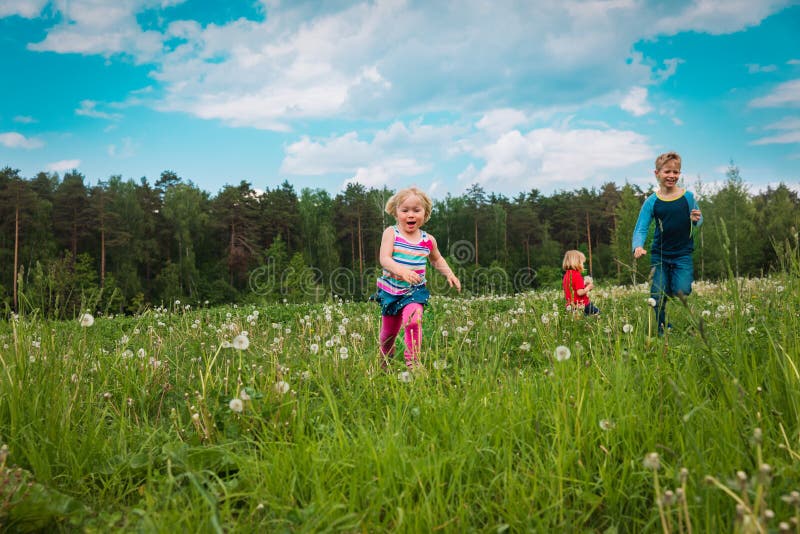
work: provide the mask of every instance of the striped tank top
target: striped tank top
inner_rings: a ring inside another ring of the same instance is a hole
[[[433,248],[433,243],[425,231],[421,231],[421,241],[416,244],[410,242],[402,236],[398,228],[394,225],[394,232],[395,236],[392,254],[392,260],[418,273],[422,280],[417,286],[424,285],[426,281],[425,277],[427,258]],[[407,293],[411,289],[412,285],[395,277],[391,273],[384,269],[381,277],[377,278],[377,287],[393,295],[401,295]]]

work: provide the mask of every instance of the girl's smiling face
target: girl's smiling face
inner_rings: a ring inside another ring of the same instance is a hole
[[[424,206],[422,200],[417,196],[412,194],[405,198],[402,202],[398,204],[395,215],[400,229],[405,233],[410,234],[414,234],[423,223],[426,215]]]

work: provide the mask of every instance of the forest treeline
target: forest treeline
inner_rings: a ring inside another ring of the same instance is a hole
[[[53,317],[72,317],[82,308],[109,313],[135,312],[149,305],[187,303],[194,306],[238,302],[325,300],[332,295],[361,300],[373,291],[382,229],[394,221],[382,210],[392,191],[351,183],[334,197],[322,188],[297,190],[288,182],[258,193],[248,181],[223,187],[214,197],[171,171],[164,171],[155,182],[124,180],[118,175],[88,186],[83,175],[75,171],[64,174],[41,173],[29,179],[8,166],[0,171],[0,296],[7,310],[34,311]],[[435,201],[433,215],[425,229],[436,236],[440,249],[460,276],[468,293],[505,292],[559,285],[563,252],[574,247],[587,253],[595,280],[625,283],[645,279],[649,266],[646,258],[634,264],[630,250],[631,235],[642,202],[650,191],[609,182],[599,188],[559,191],[547,196],[534,189],[510,199],[473,184],[464,194]],[[783,184],[751,195],[737,168],[730,166],[724,186],[705,192],[701,184],[686,184],[698,193],[705,222],[696,237],[696,277],[717,278],[729,272],[740,275],[760,275],[780,267],[783,249],[796,241],[800,212],[797,192]]]

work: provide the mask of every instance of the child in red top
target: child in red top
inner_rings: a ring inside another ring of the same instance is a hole
[[[573,309],[578,309],[583,308],[585,315],[592,315],[599,314],[600,310],[592,304],[590,302],[588,294],[593,288],[593,283],[590,277],[585,280],[581,273],[584,269],[584,265],[586,258],[584,254],[577,250],[568,250],[565,255],[562,266],[565,272],[562,282],[567,307]]]

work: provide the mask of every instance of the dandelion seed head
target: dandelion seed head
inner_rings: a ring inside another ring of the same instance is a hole
[[[339,350],[339,355],[340,359],[347,359],[349,356],[347,347],[341,347]]]
[[[554,355],[557,361],[565,361],[571,357],[571,352],[569,348],[562,345],[555,348]]]
[[[599,422],[599,427],[604,431],[609,431],[615,428],[615,423],[608,419],[601,419]]]
[[[651,297],[647,299],[647,302],[649,306],[654,307],[657,305],[657,300]]]
[[[237,413],[241,413],[243,410],[243,403],[241,399],[239,398],[234,398],[229,401],[229,406],[230,410]]]
[[[660,458],[658,452],[649,452],[645,457],[643,461],[643,466],[647,469],[651,470],[656,471],[660,469]]]
[[[624,333],[631,333],[633,330],[633,325],[629,324],[625,324],[622,329]]]
[[[286,382],[282,380],[277,382],[274,386],[274,390],[278,393],[280,394],[284,394],[288,392],[290,388],[290,385]]]
[[[250,342],[248,336],[243,333],[236,336],[233,340],[231,344],[234,349],[239,350],[246,350],[249,346]]]
[[[89,313],[86,313],[82,314],[79,320],[81,328],[82,327],[90,327],[94,324],[95,320],[93,316]]]

